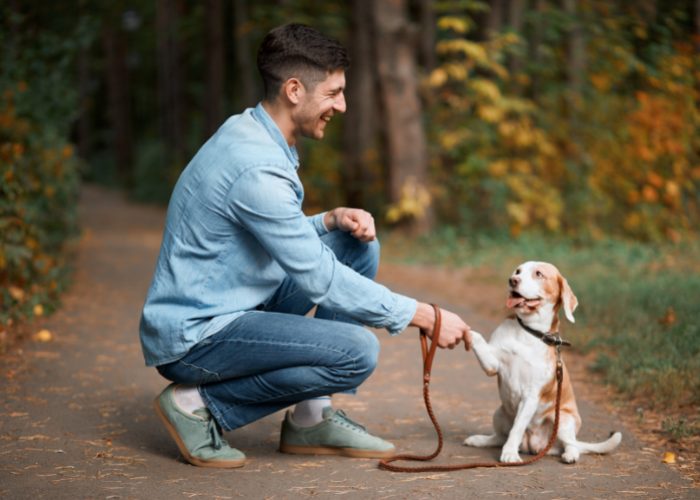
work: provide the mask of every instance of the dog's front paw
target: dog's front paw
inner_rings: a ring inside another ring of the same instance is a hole
[[[517,450],[509,450],[503,449],[500,459],[500,462],[505,463],[516,463],[523,462],[518,453]]]

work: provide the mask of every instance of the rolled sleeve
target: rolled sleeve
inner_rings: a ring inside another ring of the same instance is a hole
[[[319,235],[327,231],[321,214],[308,218],[303,213],[301,208],[303,193],[296,173],[279,167],[265,166],[250,169],[237,180],[228,197],[227,209],[231,217],[248,230],[268,253],[307,295],[311,301],[370,326],[385,328],[393,335],[405,329],[415,313],[417,301],[391,291],[386,287],[363,276],[338,261],[333,251],[322,242]]]
[[[328,233],[329,231],[324,222],[324,218],[327,212],[322,212],[322,213],[307,217],[308,222],[313,226],[316,231],[317,235],[322,236]]]

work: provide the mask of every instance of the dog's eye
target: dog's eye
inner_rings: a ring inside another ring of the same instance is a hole
[[[537,270],[535,274],[537,278],[544,278],[544,276],[542,272]]]
[[[521,272],[522,271],[518,268],[515,272],[515,275],[519,275]]]

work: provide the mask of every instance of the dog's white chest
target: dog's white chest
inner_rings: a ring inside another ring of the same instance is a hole
[[[498,379],[500,396],[505,410],[512,415],[516,413],[519,405],[524,399],[538,398],[542,390],[552,379],[554,367],[550,363],[547,346],[536,341],[520,341],[517,335],[494,335],[493,345],[497,350],[499,361]]]

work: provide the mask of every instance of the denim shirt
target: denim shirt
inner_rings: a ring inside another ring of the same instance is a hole
[[[366,325],[387,329],[393,335],[406,327],[416,311],[416,300],[392,292],[384,286],[362,276],[338,261],[333,253],[319,238],[328,231],[323,222],[324,213],[309,217],[302,213],[303,188],[297,173],[299,162],[296,149],[289,146],[280,130],[261,105],[230,117],[196,154],[178,179],[169,204],[162,243],[153,279],[148,291],[140,322],[140,337],[146,364],[150,366],[172,362],[183,356],[196,344],[269,299],[288,275],[313,302],[353,318]]]

